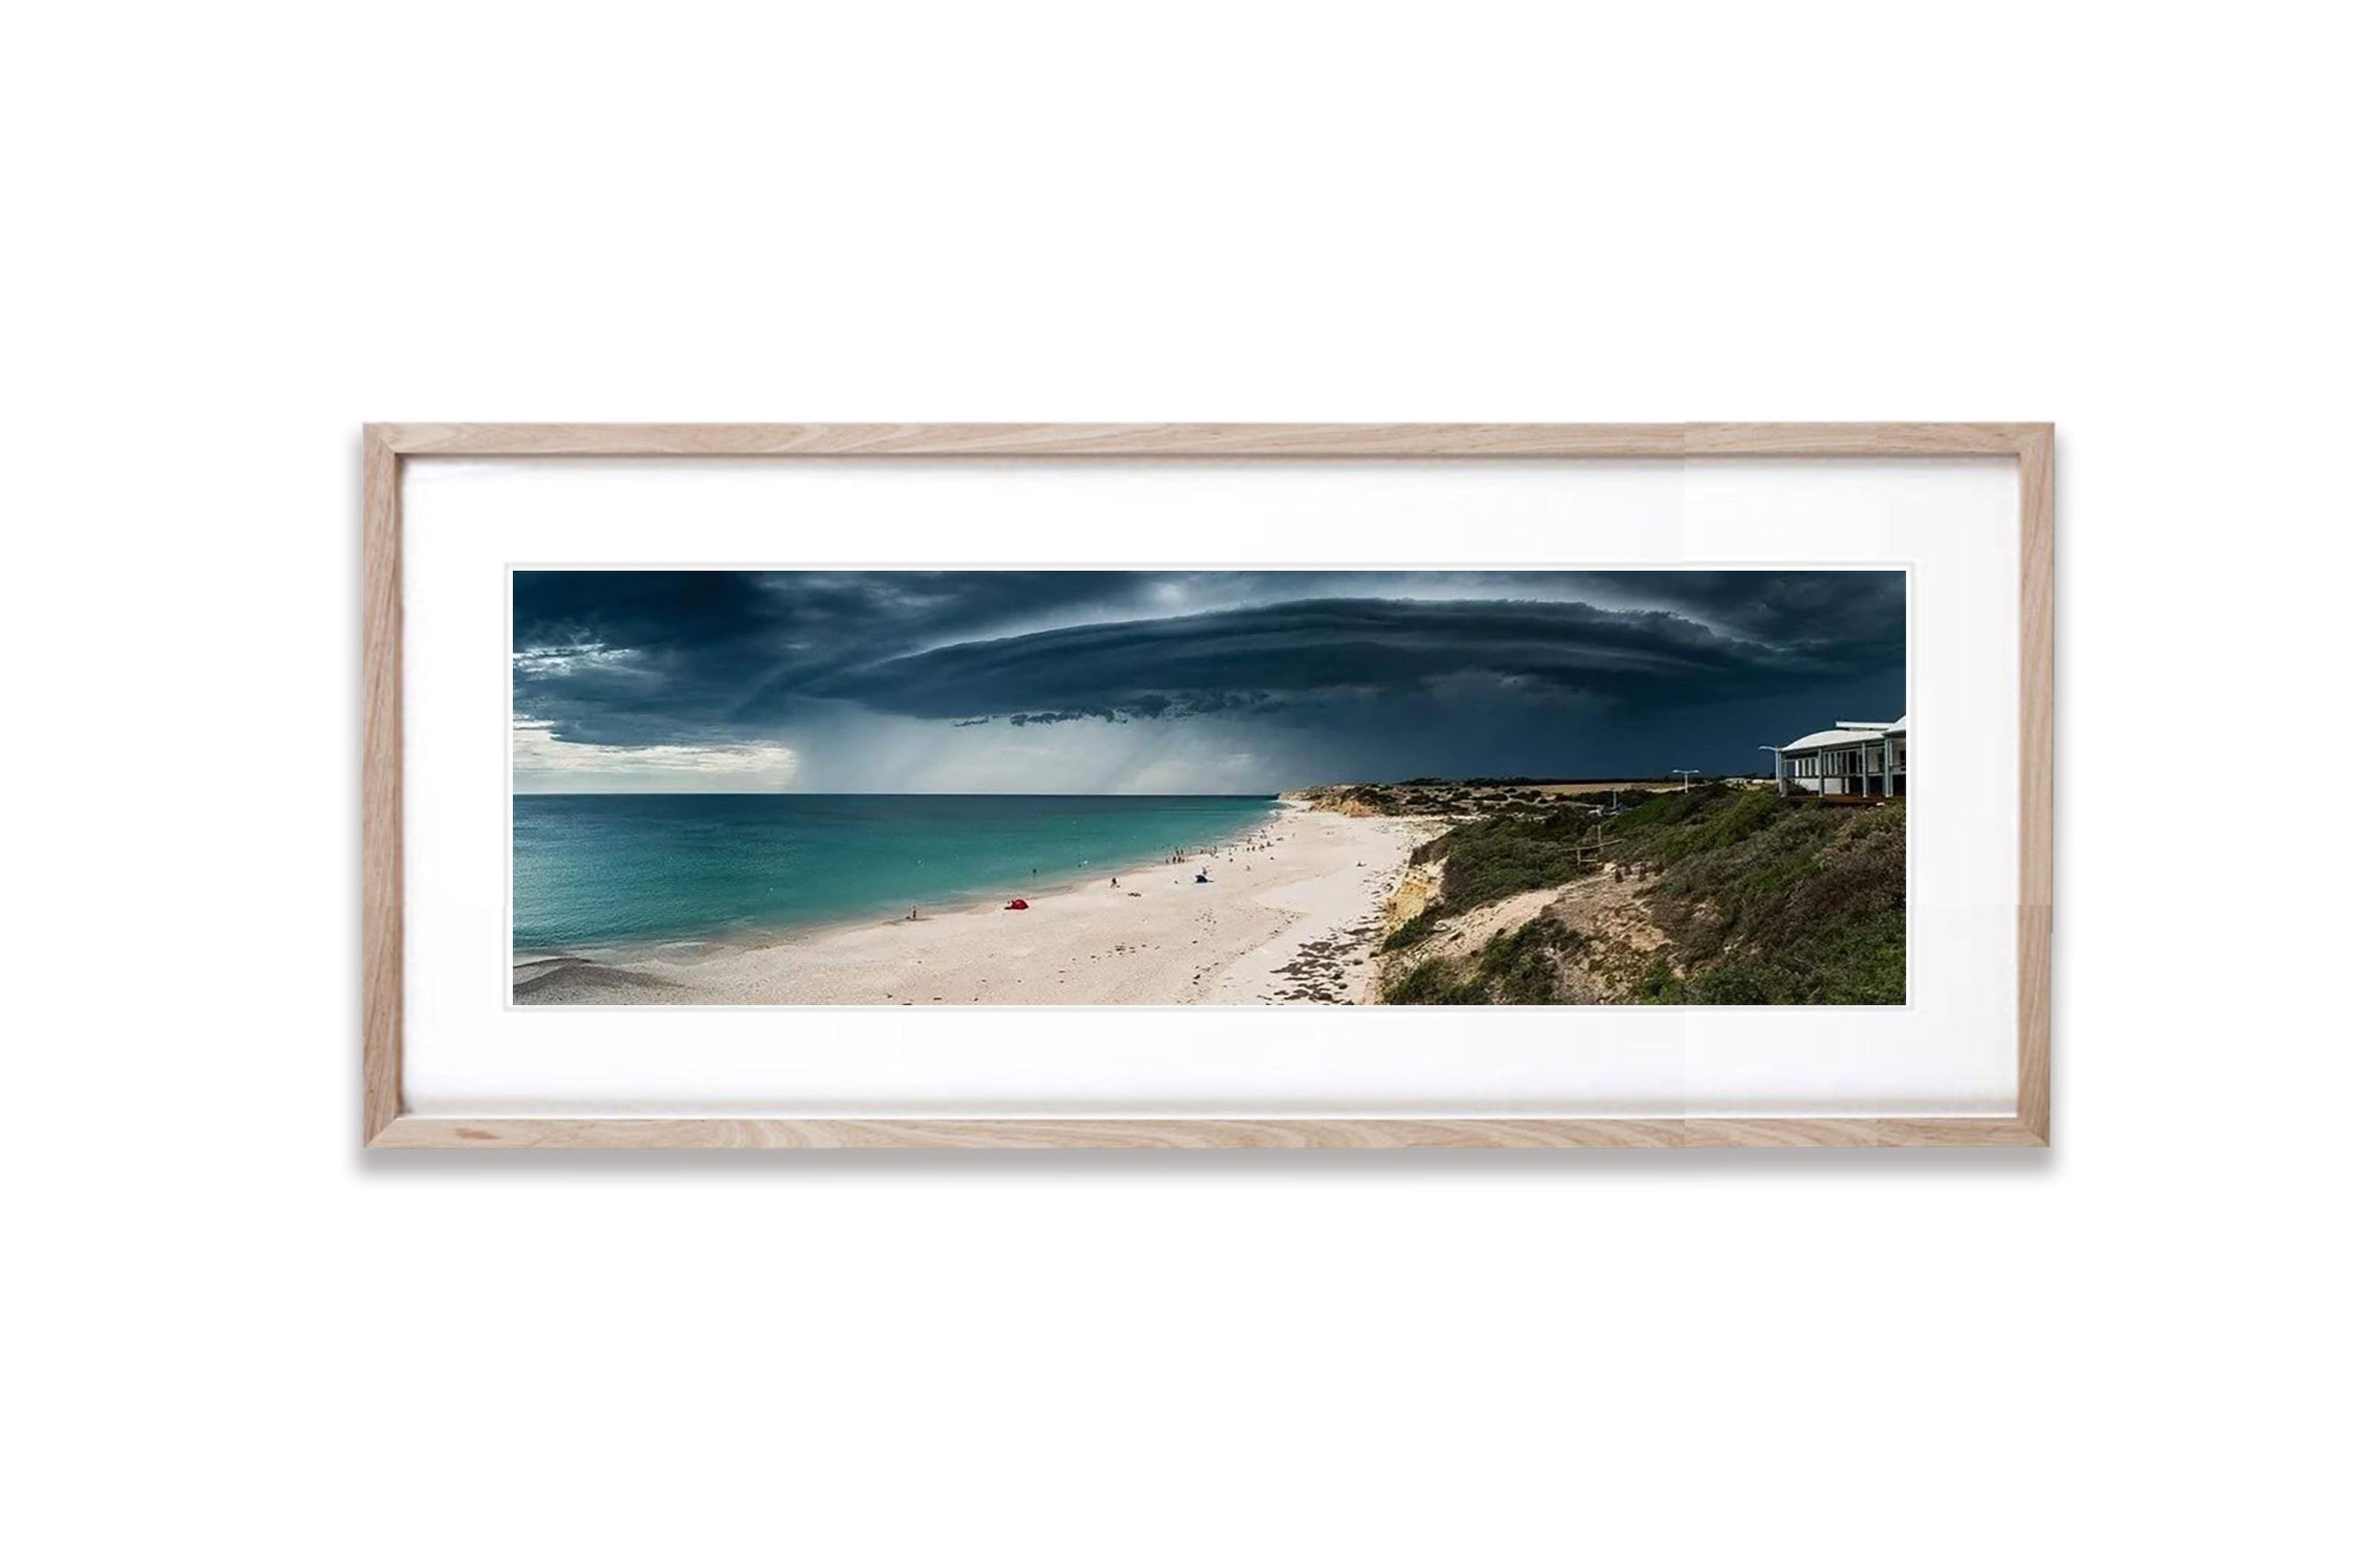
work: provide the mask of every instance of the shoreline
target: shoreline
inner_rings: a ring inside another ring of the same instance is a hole
[[[680,950],[702,950],[705,956],[765,951],[858,930],[904,926],[906,918],[877,909],[874,912],[837,915],[772,926],[744,925],[725,935],[687,935],[581,943],[568,948],[513,948],[511,960],[515,969],[565,960],[620,966],[670,960]],[[1237,846],[1218,842],[1184,858],[1110,865],[1099,873],[1090,867],[1077,872],[1062,871],[1029,890],[984,894],[965,889],[911,906],[923,910],[917,924],[967,912],[1000,910],[1012,897],[1039,901],[1082,890],[1097,879],[1139,877],[1230,853]],[[1272,834],[1289,816],[1309,808],[1275,797],[1276,804],[1252,838]]]
[[[695,939],[578,952],[513,954],[512,999],[515,1005],[994,1005],[1347,1003],[1362,999],[1386,901],[1425,829],[1412,820],[1350,817],[1282,801],[1261,834],[1174,861],[1124,865],[1023,894],[1030,908],[1013,911],[992,900],[941,907],[916,921],[860,918],[796,929],[754,945]],[[1206,866],[1212,881],[1191,880]]]

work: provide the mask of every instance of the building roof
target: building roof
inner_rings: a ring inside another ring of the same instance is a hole
[[[1833,729],[1807,734],[1778,749],[1783,752],[1815,750],[1837,746],[1852,746],[1879,735],[1883,731],[1849,729]]]
[[[1899,719],[1891,725],[1886,727],[1886,733],[1893,734],[1908,734],[1908,714]]]

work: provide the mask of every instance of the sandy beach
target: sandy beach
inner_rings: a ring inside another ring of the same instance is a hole
[[[1126,867],[1065,888],[1026,893],[1028,910],[983,907],[924,911],[922,919],[828,928],[753,947],[693,944],[594,960],[574,954],[533,958],[515,964],[515,1001],[525,1004],[778,1005],[1334,1005],[1366,1001],[1371,950],[1382,932],[1382,908],[1427,826],[1393,818],[1351,816],[1287,805],[1271,826],[1265,847],[1228,847],[1176,863]]]

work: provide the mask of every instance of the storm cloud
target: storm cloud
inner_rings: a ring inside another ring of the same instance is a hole
[[[1823,673],[1840,663],[1836,656],[1735,639],[1667,611],[1602,611],[1582,603],[1329,599],[1159,619],[1086,626],[943,647],[828,673],[801,689],[915,717],[963,718],[1043,706],[1059,718],[1174,718],[1238,708],[1261,709],[1331,690],[1376,695],[1411,692],[1451,676],[1479,673],[1540,689],[1624,700],[1666,701],[1701,690],[1719,699]]]
[[[1144,756],[1166,778],[1177,736],[1217,748],[1219,788],[1245,771],[1265,788],[1382,773],[1655,773],[1674,765],[1747,770],[1757,747],[1848,717],[1892,718],[1904,705],[1905,584],[1900,572],[1708,573],[519,572],[514,576],[514,715],[549,748],[790,748],[806,787],[955,787],[959,768],[1001,781],[1044,731],[1060,732],[1036,762],[1041,791],[1082,757]]]

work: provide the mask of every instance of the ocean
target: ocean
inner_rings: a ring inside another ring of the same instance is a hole
[[[681,940],[736,941],[812,924],[904,912],[908,907],[1001,900],[1247,835],[1274,816],[1277,802],[1269,796],[667,795],[523,795],[513,797],[513,947],[518,952],[631,946]]]

